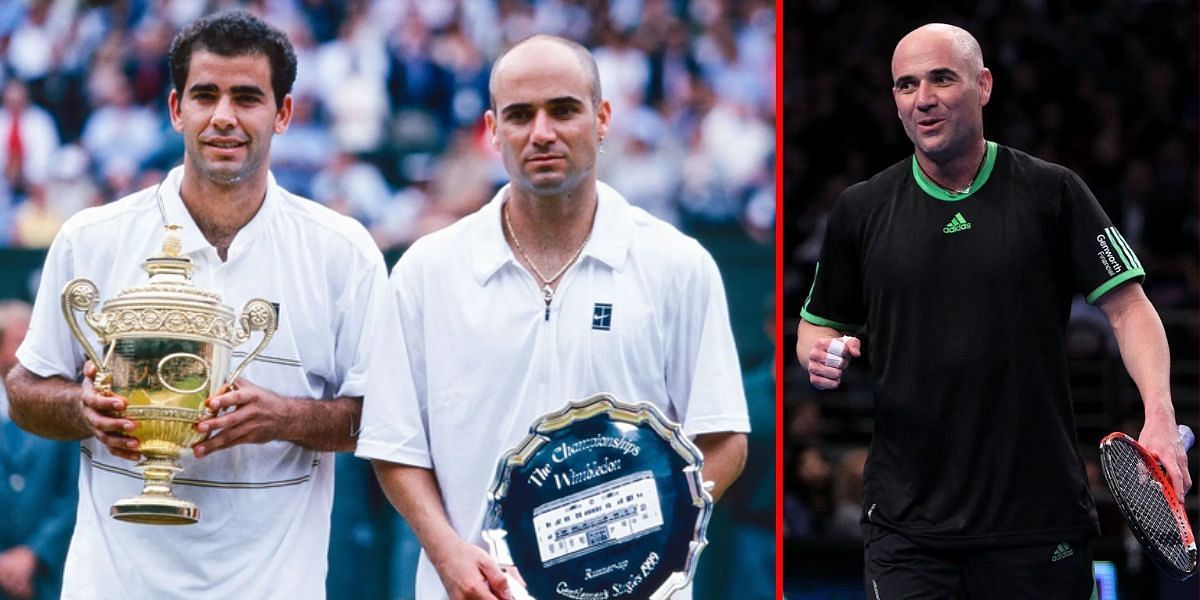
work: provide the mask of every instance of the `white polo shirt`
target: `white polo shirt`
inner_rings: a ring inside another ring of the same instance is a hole
[[[489,204],[447,228],[418,240],[402,257],[390,277],[399,312],[380,319],[380,326],[394,335],[377,335],[357,456],[434,469],[451,524],[464,539],[483,547],[480,532],[486,506],[486,493],[500,456],[522,439],[538,416],[562,407],[568,401],[607,391],[623,401],[652,401],[689,435],[750,429],[721,277],[711,256],[696,241],[629,203],[610,187],[598,183],[598,204],[592,234],[577,263],[566,272],[546,318],[546,306],[535,278],[518,263],[502,235],[501,208],[506,190],[501,190]],[[417,578],[418,599],[447,597],[434,569],[423,551]]]
[[[217,292],[237,313],[250,298],[261,297],[279,305],[279,328],[265,350],[243,373],[248,380],[282,395],[321,399],[364,395],[369,331],[375,331],[372,315],[387,313],[386,270],[380,253],[360,223],[279,188],[271,176],[263,207],[234,238],[224,264],[202,235],[178,195],[184,168],[173,169],[160,187],[140,191],[111,204],[82,211],[64,224],[48,253],[29,332],[17,355],[22,364],[37,375],[76,378],[85,356],[60,313],[60,294],[66,282],[82,275],[98,286],[101,301],[113,298],[121,288],[147,281],[141,261],[160,252],[164,218],[182,226],[182,249],[195,263],[194,284]],[[333,455],[278,441],[260,445],[240,445],[197,460],[187,451],[173,493],[198,505],[201,512],[199,524],[171,527],[123,523],[108,516],[113,502],[140,494],[142,483],[133,463],[113,456],[99,440],[83,440],[77,523],[67,558],[63,597],[93,600],[103,598],[323,598],[334,468]],[[234,351],[238,363],[260,338],[258,333]]]

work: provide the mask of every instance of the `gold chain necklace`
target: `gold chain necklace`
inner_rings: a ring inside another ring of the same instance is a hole
[[[924,176],[936,185],[952,195],[962,195],[970,193],[974,184],[980,173],[987,156],[987,150],[985,146],[985,151],[981,159],[974,175],[965,188],[956,189],[941,183],[931,175],[921,166],[918,160],[917,165]]]
[[[556,292],[552,286],[579,257],[590,238],[591,230],[569,260],[552,276],[548,278],[544,276],[523,248],[512,226],[507,201],[502,210],[505,224],[509,234],[512,238],[517,250],[531,268],[542,283],[542,294],[548,310]]]

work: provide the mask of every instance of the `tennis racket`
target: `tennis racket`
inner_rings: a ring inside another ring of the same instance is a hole
[[[1166,572],[1177,579],[1187,579],[1197,568],[1197,546],[1185,510],[1164,469],[1158,459],[1132,438],[1120,432],[1113,432],[1100,442],[1100,463],[1104,477],[1130,529],[1154,561]],[[1180,424],[1180,438],[1186,451],[1196,438],[1189,427]]]

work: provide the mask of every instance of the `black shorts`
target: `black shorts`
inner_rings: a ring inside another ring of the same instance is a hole
[[[958,549],[949,550],[921,547],[902,535],[881,527],[864,525],[866,597],[870,600],[1025,600],[1086,600],[1096,597],[1090,545],[1087,541],[1079,541],[1011,547],[968,550]]]

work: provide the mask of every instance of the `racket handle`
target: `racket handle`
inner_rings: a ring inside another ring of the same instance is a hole
[[[1180,441],[1184,447],[1185,451],[1191,448],[1195,441],[1195,435],[1191,428],[1186,425],[1180,424],[1178,427],[1180,437]]]

